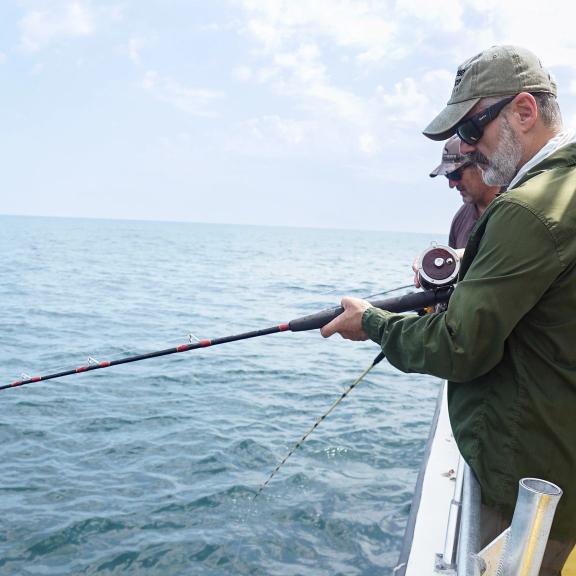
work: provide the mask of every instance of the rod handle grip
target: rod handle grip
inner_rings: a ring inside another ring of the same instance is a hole
[[[448,300],[453,291],[453,287],[449,287],[438,289],[419,292],[414,292],[401,296],[392,298],[368,300],[372,306],[392,312],[397,313],[413,311],[437,304]],[[317,313],[301,317],[294,319],[289,322],[289,329],[294,332],[312,330],[321,328],[341,314],[344,310],[340,305],[339,307],[329,308]]]
[[[320,312],[297,318],[290,321],[289,326],[290,330],[294,332],[307,331],[321,328],[328,323],[341,314],[344,310],[341,306],[333,308],[327,309]]]

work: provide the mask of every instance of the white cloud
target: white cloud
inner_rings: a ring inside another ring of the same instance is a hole
[[[210,90],[199,88],[192,88],[184,86],[177,81],[167,77],[162,77],[156,71],[148,70],[145,75],[142,84],[145,89],[156,98],[161,101],[165,102],[186,113],[194,116],[205,117],[218,116],[217,111],[213,110],[214,104],[226,98],[223,92]]]
[[[372,49],[376,45],[385,45],[395,29],[386,7],[387,2],[380,0],[317,0],[310,2],[299,0],[236,0],[236,3],[242,6],[249,16],[247,30],[263,44],[266,49],[277,49],[287,42],[304,38],[309,34],[320,35],[331,40],[340,46],[356,47],[362,49]]]
[[[352,92],[338,87],[331,82],[319,48],[316,44],[303,44],[293,51],[279,51],[274,53],[267,65],[256,69],[246,66],[238,67],[235,71],[235,76],[245,81],[253,79],[262,84],[269,84],[277,95],[293,98],[299,101],[305,109],[317,116],[336,118],[363,126],[368,122],[362,100]]]
[[[301,119],[288,118],[277,115],[266,115],[237,122],[227,133],[224,151],[257,158],[279,158],[294,157],[309,160],[313,158],[330,163],[349,163],[353,158],[369,160],[378,156],[384,149],[376,133],[369,127],[363,132],[357,127],[332,122],[330,118],[324,117]]]
[[[481,3],[471,0],[316,0],[229,0],[242,8],[245,18],[244,32],[257,48],[250,60],[236,68],[242,79],[268,85],[274,93],[290,99],[310,118],[331,118],[339,127],[339,132],[350,134],[359,151],[367,155],[380,153],[390,140],[389,135],[402,140],[401,130],[421,130],[445,104],[450,95],[456,66],[467,58],[493,44],[512,43],[525,45],[538,54],[547,67],[566,66],[576,72],[576,41],[573,37],[571,11],[565,2],[558,0],[528,4],[523,0],[487,0]],[[433,68],[440,65],[447,69]]]
[[[57,40],[68,38],[91,36],[95,30],[95,15],[93,10],[87,2],[80,0],[64,2],[56,2],[49,9],[37,10],[29,10],[20,22],[21,34],[21,42],[24,48],[30,51],[37,51]]]
[[[255,141],[268,142],[270,133],[274,135],[274,139],[289,146],[298,146],[305,138],[311,127],[308,123],[289,119],[282,118],[278,116],[267,116],[259,118],[255,118],[242,122],[238,127],[243,135]]]
[[[372,134],[368,133],[365,133],[360,135],[358,142],[359,150],[364,154],[369,156],[373,156],[380,152],[380,145],[376,138]]]
[[[142,50],[146,45],[146,40],[140,37],[131,37],[128,42],[127,49],[129,58],[134,64],[141,65],[141,59],[140,54]]]
[[[418,123],[423,115],[427,111],[429,103],[429,99],[423,92],[413,78],[409,77],[395,84],[392,92],[385,92],[382,87],[378,87],[378,101],[388,113],[391,120],[402,123]]]
[[[513,44],[523,46],[531,50],[539,56],[543,64],[548,67],[561,66],[576,67],[576,40],[573,34],[573,22],[574,10],[571,4],[563,0],[548,0],[544,2],[526,2],[522,0],[486,0],[479,2],[472,0],[460,0],[461,17],[464,27],[470,28],[470,23],[475,24],[470,34],[462,35],[463,45],[467,52],[462,57],[470,56],[494,44]],[[469,50],[470,40],[473,40],[474,48]],[[441,0],[446,3],[454,0]],[[426,0],[414,0],[419,3]],[[430,6],[437,7],[436,2]]]
[[[417,19],[423,16],[403,3],[398,8],[391,0],[317,0],[310,2],[299,0],[232,0],[244,9],[246,16],[245,32],[259,48],[253,62],[244,65],[242,79],[268,84],[276,94],[292,99],[309,118],[327,129],[325,141],[341,144],[346,151],[369,157],[379,155],[385,146],[379,135],[421,122],[432,106],[421,85],[439,84],[410,77],[382,86],[376,83],[360,90],[354,80],[354,75],[370,77],[364,68],[402,62],[415,47],[405,39],[418,37]],[[459,20],[457,14],[447,24],[438,16],[439,25],[457,27]],[[438,13],[422,4],[422,9],[430,19]],[[406,34],[402,33],[402,17],[409,23]],[[456,0],[441,0],[446,3]]]
[[[282,158],[287,156],[304,158],[319,157],[334,159],[334,155],[353,154],[358,148],[348,134],[342,134],[341,127],[332,125],[321,119],[300,120],[273,115],[254,117],[236,123],[227,135],[225,151],[245,156]]]
[[[411,21],[415,26],[415,36],[419,36],[419,32],[425,27],[431,30],[446,32],[459,32],[464,26],[463,18],[464,12],[464,8],[462,0],[434,0],[434,3],[427,0],[398,0],[395,7],[396,13],[396,17],[402,20]]]
[[[318,46],[310,43],[299,47],[296,51],[276,53],[273,59],[273,66],[265,69],[262,78],[269,80],[277,93],[298,98],[317,113],[323,115],[327,114],[350,121],[363,123],[365,119],[362,100],[351,92],[338,87],[331,83]]]
[[[254,76],[252,68],[248,66],[237,66],[233,71],[233,77],[241,81],[245,82],[251,80]]]
[[[7,55],[2,52],[0,52],[0,64],[1,64],[7,60]]]
[[[278,157],[301,152],[304,142],[309,143],[313,127],[308,123],[284,118],[274,115],[247,119],[236,124],[227,136],[225,151],[245,156],[266,157]]]
[[[252,37],[262,45],[266,51],[271,52],[281,48],[285,39],[282,37],[283,31],[272,24],[265,22],[261,20],[253,19],[247,22],[246,27]]]

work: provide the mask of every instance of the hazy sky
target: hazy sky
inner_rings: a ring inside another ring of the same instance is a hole
[[[573,20],[576,10],[568,1],[432,0],[2,0],[0,4],[0,213],[123,218],[419,231],[445,231],[461,200],[443,178],[430,179],[428,173],[439,161],[442,145],[425,139],[420,132],[449,98],[457,65],[492,44],[513,43],[531,48],[556,77],[566,125],[576,125],[576,43]]]

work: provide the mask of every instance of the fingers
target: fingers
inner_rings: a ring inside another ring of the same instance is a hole
[[[356,341],[369,339],[362,327],[362,317],[365,310],[371,306],[367,301],[356,298],[348,297],[344,297],[341,302],[344,312],[321,329],[321,333],[323,337],[327,338],[338,332],[343,338]]]
[[[414,272],[414,284],[416,288],[420,288],[421,285],[419,280],[419,276],[420,262],[418,257],[416,257],[413,262],[412,265],[412,269]]]
[[[333,320],[329,323],[322,327],[320,330],[321,335],[325,338],[329,338],[330,337],[338,331],[338,321],[340,317],[337,317],[337,318]]]

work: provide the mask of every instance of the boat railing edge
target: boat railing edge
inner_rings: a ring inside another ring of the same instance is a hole
[[[445,380],[440,387],[434,415],[432,421],[429,434],[424,456],[423,461],[420,467],[407,523],[400,555],[396,566],[393,571],[393,576],[405,576],[408,560],[410,555],[416,522],[422,494],[422,489],[427,466],[435,436],[442,407],[445,386],[447,386]]]

